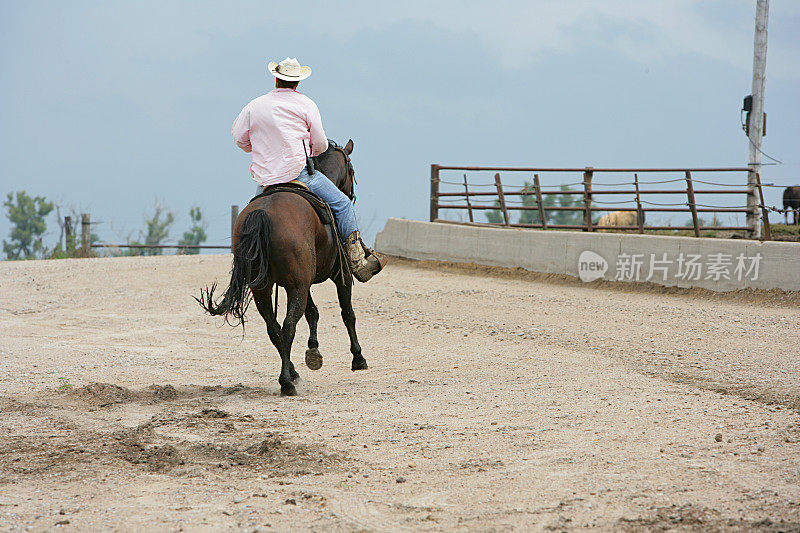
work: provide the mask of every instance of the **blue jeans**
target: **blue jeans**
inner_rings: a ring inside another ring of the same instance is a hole
[[[344,241],[353,232],[358,230],[356,217],[353,205],[347,196],[342,192],[323,174],[317,169],[313,175],[309,175],[305,167],[297,179],[297,180],[307,185],[309,189],[327,203],[329,204],[334,215],[340,237]]]

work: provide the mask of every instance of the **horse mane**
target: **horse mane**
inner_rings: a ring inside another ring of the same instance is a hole
[[[311,158],[316,168],[325,167],[324,162],[337,151],[343,154],[346,164],[344,171],[344,183],[333,182],[337,187],[348,195],[351,200],[355,201],[355,174],[353,166],[349,156],[345,151],[344,147],[335,142],[333,139],[328,138],[328,148],[320,154]],[[344,189],[349,181],[347,177],[352,177],[352,193],[347,193]],[[332,176],[327,177],[332,178]]]

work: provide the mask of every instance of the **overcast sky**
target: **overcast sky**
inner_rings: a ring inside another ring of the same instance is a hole
[[[328,135],[341,143],[353,138],[360,223],[371,240],[389,216],[428,219],[429,164],[560,166],[741,166],[747,163],[747,140],[740,127],[741,98],[751,92],[755,0],[663,1],[631,0],[524,2],[396,2],[389,8],[378,2],[0,2],[0,195],[20,189],[58,201],[64,208],[91,213],[103,241],[135,239],[157,197],[176,214],[173,243],[189,225],[189,207],[199,204],[209,221],[209,244],[228,243],[230,204],[245,205],[254,188],[248,172],[249,159],[230,139],[230,125],[245,104],[274,86],[265,63],[291,56],[312,67],[313,75],[299,89],[318,103]],[[768,131],[763,150],[785,163],[764,168],[764,181],[787,185],[800,183],[800,1],[771,0],[766,92]],[[779,204],[781,191],[770,190],[767,203]],[[0,238],[8,238],[9,223],[0,219]],[[53,218],[48,244],[59,235]]]

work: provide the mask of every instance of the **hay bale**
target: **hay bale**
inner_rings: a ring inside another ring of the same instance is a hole
[[[637,212],[633,211],[614,211],[603,216],[599,219],[596,225],[599,226],[638,226],[637,217]],[[625,230],[601,229],[597,231],[603,232],[624,231]]]

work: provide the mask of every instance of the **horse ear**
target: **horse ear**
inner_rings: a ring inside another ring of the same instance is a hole
[[[349,139],[347,143],[344,148],[344,151],[349,155],[353,152],[354,144],[352,139]]]

